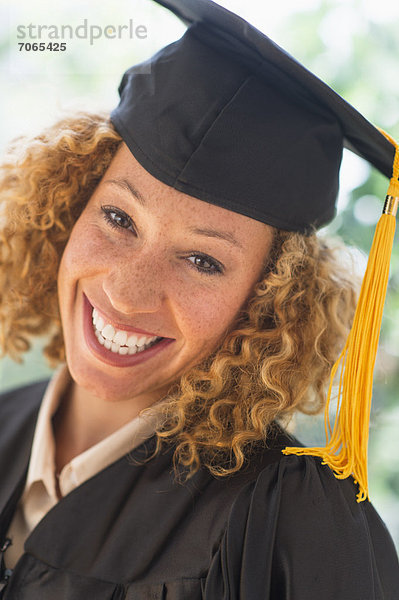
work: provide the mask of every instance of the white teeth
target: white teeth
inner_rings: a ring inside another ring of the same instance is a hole
[[[127,340],[126,345],[130,347],[134,347],[134,346],[138,345],[138,337],[135,335],[131,335]]]
[[[117,330],[110,324],[105,324],[104,320],[99,314],[96,308],[92,312],[92,317],[95,334],[99,343],[105,347],[108,350],[121,355],[132,355],[143,351],[148,348],[151,344],[159,338],[155,336],[149,337],[138,334],[133,334],[129,336],[127,331]]]
[[[113,338],[113,342],[121,346],[123,346],[126,344],[127,338],[127,333],[119,330],[120,331],[117,331]]]
[[[106,339],[109,340],[113,340],[114,337],[116,332],[112,325],[108,324],[101,330],[101,332],[102,336]]]

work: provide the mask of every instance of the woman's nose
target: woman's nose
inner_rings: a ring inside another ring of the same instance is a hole
[[[125,264],[116,264],[108,271],[103,280],[103,289],[114,309],[119,312],[126,314],[142,312],[147,313],[154,313],[160,310],[166,297],[164,274],[164,270],[152,260],[150,261],[133,259]]]

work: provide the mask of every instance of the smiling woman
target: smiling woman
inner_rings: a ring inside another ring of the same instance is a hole
[[[53,333],[45,353],[53,365],[66,359],[76,385],[72,389],[70,406],[84,407],[83,431],[78,435],[76,422],[64,438],[80,440],[80,447],[69,448],[74,457],[94,442],[87,423],[96,423],[99,412],[98,398],[104,399],[104,421],[98,439],[136,416],[140,411],[162,398],[184,373],[185,388],[194,386],[190,395],[176,394],[176,413],[187,426],[182,430],[180,451],[188,452],[198,468],[197,451],[220,454],[223,446],[230,451],[232,440],[219,429],[209,432],[209,445],[188,442],[188,425],[200,392],[204,396],[203,413],[210,409],[204,397],[210,397],[215,424],[233,418],[231,400],[224,405],[223,397],[239,375],[236,347],[244,341],[251,346],[242,355],[242,380],[252,377],[248,392],[261,400],[258,409],[270,414],[258,423],[255,438],[262,440],[274,417],[308,402],[309,387],[318,390],[313,400],[315,412],[323,401],[323,384],[346,332],[356,297],[349,279],[339,274],[339,253],[314,236],[307,237],[281,232],[245,216],[196,199],[167,186],[147,173],[125,146],[106,117],[85,115],[55,124],[23,157],[16,157],[4,167],[5,210],[8,226],[4,229],[2,302],[5,351],[15,358],[28,348],[30,333]],[[254,424],[247,423],[240,429],[237,423],[233,434],[243,442],[233,445],[236,462],[242,467],[241,447],[252,439]],[[90,178],[97,177],[98,183],[86,201],[79,192]],[[32,187],[19,204],[17,187],[29,180]],[[279,309],[279,326],[266,321],[262,313],[272,315]],[[256,282],[258,290],[252,301],[250,315],[244,312]],[[324,287],[324,303],[315,305],[313,296]],[[297,369],[291,383],[287,370],[290,360]],[[243,383],[236,392],[242,405],[246,392]],[[210,367],[209,358],[225,339],[224,350],[220,349]],[[302,292],[298,294],[298,281],[291,276],[300,269]],[[270,360],[273,353],[285,357],[280,366]],[[253,370],[261,361],[265,363],[261,379]],[[214,392],[205,394],[204,379],[213,383]],[[314,365],[311,381],[305,369],[310,360]],[[291,321],[289,312],[297,310],[298,321]],[[115,401],[109,421],[107,403]],[[265,388],[262,377],[270,378],[270,389]],[[48,181],[58,194],[49,194]],[[315,347],[317,331],[324,331]],[[117,403],[135,397],[135,402]],[[269,402],[272,385],[274,403]],[[191,425],[202,428],[201,420]],[[226,377],[217,371],[223,366]],[[58,276],[58,294],[54,284]]]
[[[317,413],[325,406],[329,374],[344,344],[355,310],[355,281],[343,268],[343,246],[318,237],[314,229],[332,218],[342,140],[340,109],[353,112],[348,124],[363,122],[346,104],[257,31],[211,2],[174,0],[167,5],[193,24],[182,38],[156,55],[145,75],[132,67],[122,79],[120,105],[109,115],[79,114],[60,121],[33,140],[17,140],[1,170],[2,221],[0,232],[0,348],[18,361],[36,335],[49,334],[44,353],[53,366],[60,365],[52,380],[14,390],[0,396],[0,422],[8,424],[0,433],[0,518],[1,568],[0,597],[23,600],[137,599],[274,600],[393,600],[399,583],[397,563],[390,536],[364,493],[364,479],[353,481],[363,466],[353,417],[349,426],[338,418],[333,432],[350,433],[348,445],[339,438],[350,462],[352,441],[356,450],[349,475],[343,478],[329,449],[305,449],[283,429],[294,412]],[[307,94],[298,88],[292,102],[293,80],[248,65],[249,34],[262,54],[305,78]],[[392,156],[389,142],[369,126],[362,146],[385,171]],[[179,89],[183,74],[192,84]],[[285,181],[287,171],[300,179]],[[214,34],[221,18],[225,28]],[[339,409],[348,411],[344,398]]]

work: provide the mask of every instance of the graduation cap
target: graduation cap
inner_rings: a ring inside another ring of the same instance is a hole
[[[359,485],[358,501],[367,498],[367,448],[373,372],[386,292],[399,196],[399,150],[394,140],[369,122],[352,106],[265,35],[241,18],[210,0],[154,0],[178,16],[188,26],[185,34],[178,40],[162,49],[146,62],[132,67],[125,72],[119,87],[120,103],[111,113],[111,121],[135,157],[148,172],[164,183],[192,196],[285,230],[308,233],[328,223],[334,216],[343,146],[347,147],[367,160],[391,180],[382,215],[377,227],[351,331],[343,351],[333,368],[326,409],[326,446],[322,448],[286,448],[283,453],[319,455],[340,479],[352,475]],[[333,379],[341,369],[337,414],[334,426],[330,426],[328,415]]]

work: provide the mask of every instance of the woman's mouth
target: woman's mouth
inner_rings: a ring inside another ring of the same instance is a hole
[[[117,325],[108,321],[106,317],[97,310],[83,293],[84,307],[83,306],[84,335],[90,351],[101,361],[113,366],[126,367],[141,363],[153,357],[175,341],[174,339],[151,335],[131,327],[121,328]]]
[[[131,355],[143,352],[164,338],[155,336],[149,337],[138,333],[132,334],[126,331],[114,328],[112,324],[105,322],[102,316],[98,313],[97,309],[93,308],[92,315],[93,326],[95,334],[100,344],[112,352],[122,355]]]

